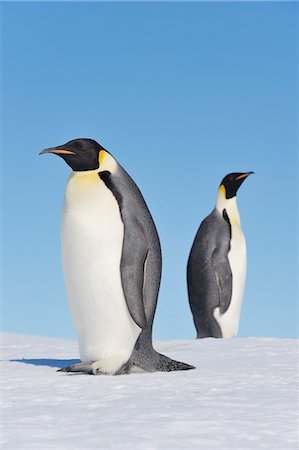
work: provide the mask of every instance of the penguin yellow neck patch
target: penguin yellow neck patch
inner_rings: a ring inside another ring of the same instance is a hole
[[[99,166],[98,172],[109,171],[111,174],[116,172],[117,171],[117,167],[118,165],[116,161],[108,151],[104,150],[100,150],[98,158]]]
[[[98,162],[99,160],[99,164],[100,166],[103,162],[105,158],[106,154],[105,150],[101,150],[99,153]]]
[[[219,188],[219,192],[223,195],[224,198],[226,198],[226,189],[224,185],[222,183]]]

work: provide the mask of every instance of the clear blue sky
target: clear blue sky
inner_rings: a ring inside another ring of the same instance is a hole
[[[186,291],[186,262],[195,233],[202,219],[213,209],[218,185],[225,174],[235,171],[256,171],[239,190],[238,203],[248,248],[248,273],[239,336],[296,337],[297,303],[297,253],[298,161],[297,157],[298,95],[298,4],[291,3],[38,3],[3,3],[3,100],[2,179],[4,212],[2,225],[3,249],[3,327],[4,331],[63,337],[75,337],[65,295],[60,257],[60,217],[65,185],[71,169],[57,156],[36,156],[41,149],[63,143],[77,137],[91,137],[110,150],[138,184],[152,213],[161,239],[163,256],[162,284],[155,321],[154,334],[155,339],[193,338],[195,334]]]

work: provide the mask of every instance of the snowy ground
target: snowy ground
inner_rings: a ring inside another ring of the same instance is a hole
[[[181,372],[125,375],[112,377],[57,373],[56,369],[74,361],[78,354],[76,343],[72,341],[5,334],[2,339],[4,347],[2,371],[4,390],[3,449],[75,449],[141,449],[201,449],[239,449],[298,449],[298,394],[296,390],[297,362],[297,340],[255,338],[226,340],[174,341],[156,342],[156,348],[170,356],[198,366],[196,370]]]

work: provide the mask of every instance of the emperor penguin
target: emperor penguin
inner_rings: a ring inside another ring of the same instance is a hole
[[[236,196],[238,189],[243,182],[252,172],[244,173],[231,173],[223,178],[218,191],[216,206],[209,216],[204,219],[199,228],[195,237],[188,260],[187,271],[187,280],[189,301],[197,333],[197,338],[213,337],[218,338],[229,338],[235,336],[238,331],[241,306],[245,285],[247,260],[246,255],[246,241],[241,228],[240,217],[237,205]]]
[[[78,372],[115,375],[137,371],[163,371],[186,370],[195,368],[191,365],[175,361],[155,351],[152,344],[152,329],[161,277],[161,248],[156,228],[148,208],[140,191],[132,179],[111,154],[93,139],[74,139],[62,145],[45,149],[40,154],[50,153],[58,155],[70,166],[73,171],[67,183],[62,214],[61,233],[62,263],[68,300],[78,340],[81,363],[63,368],[62,372]]]

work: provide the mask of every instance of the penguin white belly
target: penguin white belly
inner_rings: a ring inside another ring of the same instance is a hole
[[[129,358],[141,330],[133,320],[129,312],[124,295],[121,281],[120,266],[123,242],[124,228],[118,204],[114,196],[95,172],[88,173],[72,173],[67,186],[62,217],[62,260],[67,294],[74,323],[78,337],[80,357],[83,362],[89,363],[97,361],[104,372],[115,373]]]
[[[231,225],[231,235],[230,250],[228,254],[228,257],[232,274],[232,295],[230,304],[228,309],[224,314],[220,314],[219,308],[216,308],[214,312],[214,316],[219,324],[224,338],[229,338],[235,336],[238,331],[241,306],[244,292],[246,276],[246,266],[247,262],[246,255],[246,243],[245,238],[239,224],[236,223]]]

